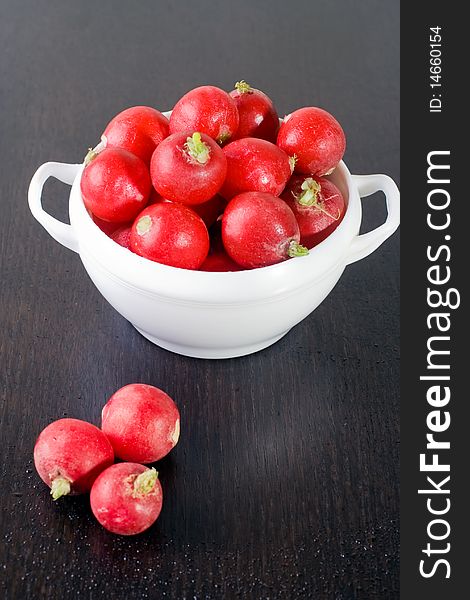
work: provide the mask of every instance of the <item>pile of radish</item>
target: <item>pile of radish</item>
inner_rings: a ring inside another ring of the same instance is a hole
[[[331,174],[343,156],[346,144],[344,132],[335,118],[325,110],[315,107],[301,108],[286,116],[280,125],[275,107],[267,95],[241,80],[230,93],[213,86],[202,86],[189,91],[176,104],[169,119],[152,107],[137,106],[127,109],[113,118],[104,131],[99,145],[87,155],[81,182],[83,200],[95,223],[118,244],[149,260],[179,268],[208,271],[235,271],[269,266],[293,257],[302,256],[328,236],[340,223],[345,211],[345,202],[338,188],[324,176]]]
[[[41,432],[34,447],[34,463],[39,476],[51,489],[51,495],[55,501],[62,496],[89,493],[92,512],[101,525],[111,532],[122,535],[133,535],[143,532],[155,522],[161,512],[163,496],[157,470],[144,466],[159,460],[169,453],[178,442],[180,430],[180,414],[174,402],[164,391],[152,386],[143,384],[130,384],[120,389],[111,397],[103,408],[101,429],[85,421],[69,418],[54,421]],[[113,464],[115,457],[125,462]]]

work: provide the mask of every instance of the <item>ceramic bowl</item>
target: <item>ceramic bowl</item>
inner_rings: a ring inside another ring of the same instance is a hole
[[[32,179],[29,189],[29,205],[32,213],[54,239],[66,247],[78,253],[89,276],[106,300],[144,336],[158,346],[183,355],[201,358],[227,358],[250,354],[273,344],[313,311],[333,289],[347,265],[364,258],[381,245],[399,226],[399,192],[394,182],[386,175],[352,175],[342,161],[330,177],[343,193],[348,206],[343,220],[333,233],[305,256],[291,259],[273,266],[236,272],[208,272],[184,270],[149,261],[120,246],[104,234],[92,220],[83,203],[79,185],[84,165],[49,162],[39,167]],[[60,222],[43,210],[41,200],[43,185],[50,176],[72,186],[69,199],[70,225]],[[385,195],[388,213],[384,223],[368,233],[359,235],[362,216],[361,198],[381,190]]]

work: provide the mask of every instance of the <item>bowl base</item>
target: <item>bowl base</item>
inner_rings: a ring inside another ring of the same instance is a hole
[[[256,344],[249,345],[232,348],[201,348],[176,344],[163,340],[157,338],[143,331],[134,325],[135,329],[148,340],[154,344],[168,351],[188,357],[206,359],[225,359],[239,357],[254,353],[264,349],[276,342],[289,332],[288,330],[277,336]]]

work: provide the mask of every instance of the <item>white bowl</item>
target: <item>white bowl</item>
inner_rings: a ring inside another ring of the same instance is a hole
[[[39,167],[31,180],[28,196],[30,211],[56,241],[79,254],[87,273],[107,301],[145,337],[159,346],[182,355],[201,358],[229,358],[253,353],[274,343],[313,311],[331,291],[347,265],[368,256],[395,231],[399,224],[399,193],[394,181],[384,175],[353,176],[342,161],[330,177],[343,193],[347,203],[346,214],[337,229],[306,256],[293,258],[273,266],[237,272],[206,272],[185,270],[156,263],[143,258],[118,245],[102,232],[90,217],[83,203],[80,188],[83,165],[48,162]],[[44,183],[51,176],[72,185],[69,202],[70,225],[60,222],[42,209],[41,198]],[[388,215],[385,223],[371,232],[359,236],[362,215],[361,198],[382,190],[386,198]]]

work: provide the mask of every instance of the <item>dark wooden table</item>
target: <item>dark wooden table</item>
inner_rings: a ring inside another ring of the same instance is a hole
[[[223,2],[118,1],[4,0],[0,6],[1,310],[1,595],[8,599],[128,598],[270,598],[385,599],[398,597],[398,501],[399,243],[396,235],[370,257],[349,267],[333,292],[319,308],[276,345],[253,356],[223,361],[202,361],[175,355],[151,345],[108,305],[90,282],[77,256],[55,243],[29,214],[26,198],[28,182],[38,165],[48,160],[79,162],[112,115],[129,105],[146,104],[167,110],[188,89],[208,82],[229,89],[241,77],[273,96],[281,115],[301,106],[317,104],[330,110],[343,124],[348,136],[347,162],[353,173],[385,172],[399,179],[398,2],[340,0],[290,3],[279,0]],[[100,410],[109,395],[122,385],[137,380],[162,387],[176,399],[182,414],[182,436],[175,451],[158,465],[165,496],[163,512],[156,526],[136,539],[114,538],[93,521],[86,496],[53,502],[33,469],[32,450],[37,433],[52,420],[69,415],[99,423]],[[66,219],[68,187],[52,182],[46,187],[46,207],[57,216]],[[382,198],[366,200],[365,229],[380,224],[385,214]]]

